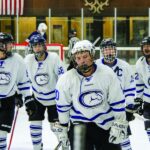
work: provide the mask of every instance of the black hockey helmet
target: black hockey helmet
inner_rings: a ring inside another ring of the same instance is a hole
[[[108,63],[113,63],[117,56],[116,42],[114,42],[114,40],[110,38],[106,38],[108,39],[104,39],[101,41],[100,48],[102,52],[104,59],[105,62]],[[108,52],[108,51],[107,47],[108,48],[114,49],[114,51],[112,51],[112,50]],[[105,50],[107,49],[107,53]]]
[[[108,39],[104,39],[101,41],[100,48],[102,49],[109,46],[116,47],[116,42],[114,42],[114,40],[110,38],[106,38]]]
[[[140,45],[142,46],[145,45],[150,45],[150,37],[149,36],[145,36],[147,37],[144,37]]]
[[[74,29],[72,29],[69,33],[69,38],[77,36],[77,31]]]
[[[150,58],[150,55],[149,48],[146,48],[144,51],[143,48],[144,45],[149,45],[150,47],[150,37],[148,36],[146,36],[146,38],[145,36],[140,44],[141,46],[141,50],[143,54],[146,58]]]
[[[5,56],[10,57],[12,54],[11,50],[8,50],[6,44],[12,42],[10,43],[14,43],[14,40],[12,35],[8,33],[6,33],[0,32],[0,51],[2,51],[7,55]]]

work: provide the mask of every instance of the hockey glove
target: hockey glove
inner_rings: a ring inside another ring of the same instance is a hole
[[[141,98],[137,98],[133,101],[135,101],[135,105],[136,113],[140,114],[138,115],[143,115],[143,104],[144,104],[142,99]]]
[[[143,113],[143,100],[141,98],[138,98],[134,99],[134,104],[130,104],[127,106],[126,107],[126,111],[130,113],[138,113],[140,115],[144,114]]]
[[[16,92],[15,97],[15,105],[20,108],[23,106],[23,98],[22,94],[17,94]]]
[[[118,121],[114,121],[111,127],[110,131],[109,142],[115,144],[123,143],[121,142],[127,137],[127,133],[128,123],[127,121],[123,121],[117,120]]]
[[[66,127],[59,124],[61,123],[57,122],[55,123],[54,123],[52,127],[51,128],[51,129],[55,134],[57,137],[58,141],[62,143],[62,146],[64,150],[69,150],[69,147],[70,143],[69,145],[68,132],[68,127]]]
[[[127,121],[131,121],[135,119],[134,113],[126,111],[126,119]]]
[[[36,106],[35,99],[31,96],[29,96],[25,98],[25,104],[27,113],[29,117],[32,117],[37,111],[37,104]]]

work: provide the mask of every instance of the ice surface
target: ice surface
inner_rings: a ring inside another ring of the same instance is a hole
[[[20,109],[19,112],[17,120],[12,143],[11,148],[11,150],[32,150],[32,145],[30,135],[29,125],[28,118],[25,111],[25,109],[24,107]],[[130,122],[130,123],[132,134],[130,137],[131,140],[132,150],[150,150],[150,144],[148,140],[148,138],[144,129],[144,124],[142,119],[136,118],[134,121]],[[44,122],[43,120],[43,138],[44,150],[53,150],[54,148],[58,143],[58,142],[55,136],[50,130],[50,126],[47,120],[46,119],[48,118],[45,118]],[[8,140],[8,145],[9,143],[10,135],[9,133]]]

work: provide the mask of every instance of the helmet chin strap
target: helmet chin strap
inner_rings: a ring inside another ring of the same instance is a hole
[[[81,66],[77,66],[76,68],[79,72],[84,73],[88,73],[92,68],[94,64],[93,62],[90,66],[89,66],[85,64]]]

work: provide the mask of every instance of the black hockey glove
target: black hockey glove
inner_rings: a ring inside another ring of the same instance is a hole
[[[22,94],[15,93],[15,105],[20,108],[23,106],[23,98]]]
[[[143,100],[140,98],[136,98],[135,100],[134,98],[134,103],[136,104],[130,104],[127,106],[126,107],[126,112],[131,113],[138,113],[140,115],[144,114],[143,113]]]
[[[131,121],[135,119],[134,113],[133,113],[126,111],[126,119],[127,121]]]
[[[137,113],[140,115],[143,115],[143,104],[144,104],[142,99],[140,98],[136,98],[135,100],[134,98],[136,112]]]
[[[36,106],[35,99],[31,96],[29,96],[25,98],[25,104],[27,113],[29,117],[32,117],[37,111],[37,104]]]

